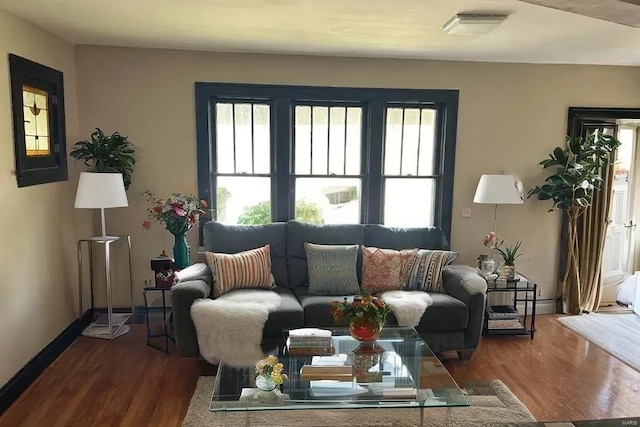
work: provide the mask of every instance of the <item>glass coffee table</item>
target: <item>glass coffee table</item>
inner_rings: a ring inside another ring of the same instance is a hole
[[[441,407],[470,406],[466,396],[414,328],[396,327],[385,327],[375,346],[363,347],[349,335],[348,328],[322,328],[332,330],[333,354],[317,355],[290,355],[286,346],[278,349],[277,357],[283,364],[287,378],[279,391],[261,392],[255,389],[254,367],[236,367],[220,362],[210,405],[210,412],[221,412],[223,416],[222,425],[228,413],[246,411],[246,424],[249,425],[249,412],[273,410],[283,411],[312,409],[419,408],[420,425],[424,425],[424,408]],[[284,330],[285,342],[289,332]]]

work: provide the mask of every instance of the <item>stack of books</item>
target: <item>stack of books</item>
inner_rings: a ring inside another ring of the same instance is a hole
[[[302,328],[289,331],[289,336],[287,340],[287,346],[289,354],[294,355],[332,355],[335,351],[332,342],[332,332],[328,330],[316,328]]]
[[[520,323],[518,310],[511,306],[501,305],[487,306],[488,324],[488,329],[520,329],[524,326]]]

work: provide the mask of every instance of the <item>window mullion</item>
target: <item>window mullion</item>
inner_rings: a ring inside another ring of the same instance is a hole
[[[236,104],[232,104],[232,130],[233,152],[233,167],[234,173],[237,173],[237,164],[236,143],[236,135],[235,128],[236,130],[235,116],[235,112]]]
[[[371,100],[367,106],[367,114],[363,115],[363,144],[361,168],[366,171],[362,184],[363,188],[362,202],[363,210],[361,217],[363,223],[367,223],[378,224],[382,222],[383,182],[382,176],[384,127],[385,119],[385,103],[381,100]]]
[[[293,218],[294,179],[291,177],[293,164],[290,164],[292,145],[293,128],[294,124],[291,99],[287,98],[278,98],[274,100],[273,109],[271,116],[271,131],[272,155],[275,159],[272,163],[272,173],[275,177],[272,181],[272,221],[286,221]]]

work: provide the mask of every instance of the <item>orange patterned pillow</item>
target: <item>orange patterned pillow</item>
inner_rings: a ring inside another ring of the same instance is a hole
[[[373,293],[382,291],[402,289],[403,285],[406,281],[409,270],[410,261],[417,253],[419,249],[396,250],[362,246],[363,263],[362,272],[362,290]]]

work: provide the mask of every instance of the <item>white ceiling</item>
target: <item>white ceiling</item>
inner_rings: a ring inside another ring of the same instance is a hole
[[[418,58],[504,62],[640,65],[640,29],[514,0],[0,0],[0,7],[28,20],[75,44],[184,49],[192,50],[303,54],[395,58]],[[509,13],[511,17],[491,34],[470,36],[445,34],[441,30],[442,25],[457,13],[471,12]]]

